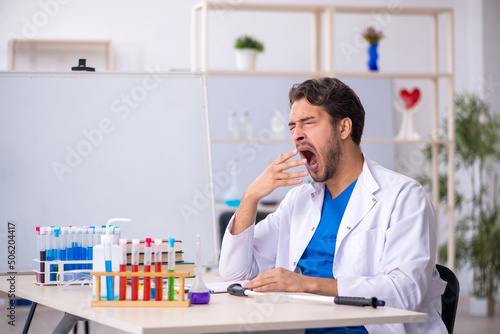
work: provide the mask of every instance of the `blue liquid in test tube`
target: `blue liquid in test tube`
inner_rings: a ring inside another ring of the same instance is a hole
[[[95,228],[94,226],[90,226],[89,228],[88,241],[88,246],[87,259],[92,261],[93,259],[93,248],[95,244],[94,243]],[[88,269],[92,269],[92,265],[91,262],[88,266]]]
[[[54,229],[52,226],[48,227],[47,226],[47,230],[46,241],[47,239],[46,248],[46,260],[49,261],[53,261],[55,260],[54,253]],[[50,263],[49,268],[49,281],[56,281],[55,276],[53,272],[55,271],[55,265]]]
[[[53,249],[53,260],[60,260],[60,229],[58,228],[54,228]],[[57,274],[59,270],[59,269],[58,265],[54,265],[50,266],[52,267],[51,271],[55,273],[51,274],[53,275],[53,280],[57,282]]]
[[[67,255],[67,244],[68,232],[67,227],[61,227],[60,230],[61,230],[59,238],[60,238],[60,257],[61,261],[66,261],[68,260]],[[64,264],[62,268],[59,269],[62,271],[66,271],[69,269],[67,264]]]

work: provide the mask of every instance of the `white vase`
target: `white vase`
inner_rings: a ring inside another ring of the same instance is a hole
[[[257,51],[254,49],[236,49],[235,52],[237,69],[243,71],[250,71],[255,70],[256,62]]]
[[[494,302],[493,298],[483,297],[470,296],[469,303],[469,312],[471,316],[486,317],[491,316],[493,315],[494,307]]]

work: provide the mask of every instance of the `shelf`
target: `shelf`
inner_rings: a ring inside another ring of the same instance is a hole
[[[112,71],[114,66],[113,61],[113,55],[112,42],[109,40],[81,40],[77,39],[73,40],[69,39],[10,39],[8,47],[8,70],[16,70],[18,66],[20,56],[24,55],[30,57],[30,59],[36,58],[38,49],[38,47],[43,47],[45,53],[52,53],[60,55],[61,51],[69,52],[78,47],[95,48],[102,48],[102,53],[100,56],[105,64],[106,71]],[[27,49],[19,49],[23,46],[27,46]]]
[[[451,8],[415,8],[403,6],[399,7],[388,7],[352,6],[336,6],[287,4],[270,4],[264,3],[260,4],[248,3],[242,3],[226,4],[218,2],[202,2],[193,6],[194,9],[201,9],[205,6],[209,10],[252,11],[281,12],[310,12],[312,13],[325,11],[327,9],[333,9],[336,13],[349,14],[366,14],[386,12],[392,15],[435,15],[450,12]]]
[[[407,139],[385,138],[363,138],[361,144],[430,144],[435,143],[444,144],[448,144],[451,142],[444,140],[434,140],[426,138],[418,139]],[[232,144],[241,143],[251,143],[274,144],[292,144],[291,138],[285,139],[261,139],[257,138],[249,139],[240,139],[218,138],[212,138],[211,141],[213,143]]]
[[[205,73],[210,76],[237,76],[239,77],[243,76],[252,77],[302,77],[306,78],[323,76],[323,73],[318,73],[303,71],[251,71],[226,70],[209,70]]]
[[[451,73],[427,73],[393,72],[332,72],[334,73],[318,72],[290,71],[263,71],[259,70],[253,71],[223,70],[209,70],[205,73],[210,76],[217,76],[260,77],[300,77],[309,78],[331,76],[329,77],[350,78],[368,78],[378,79],[382,78],[389,79],[428,79],[449,78],[453,77]]]
[[[279,143],[288,144],[292,143],[291,139],[263,139],[259,138],[241,139],[219,138],[211,138],[211,142],[216,143],[266,143],[264,144]]]
[[[437,208],[441,207],[439,196],[439,183],[438,144],[447,145],[449,152],[447,164],[448,172],[447,196],[448,248],[448,267],[454,268],[455,251],[454,234],[455,219],[454,214],[454,144],[455,140],[454,133],[454,19],[453,8],[415,8],[399,5],[375,7],[371,6],[299,5],[258,3],[244,3],[202,2],[192,7],[191,70],[204,72],[209,76],[246,77],[285,77],[308,78],[332,77],[366,79],[390,79],[427,80],[431,83],[434,96],[434,100],[430,107],[433,111],[428,124],[431,130],[430,138],[437,138],[439,134],[439,118],[440,98],[446,106],[448,131],[447,138],[436,140],[426,138],[415,140],[400,140],[393,138],[367,138],[362,140],[362,144],[431,144],[432,148],[432,187],[431,199]],[[277,71],[273,70],[240,71],[209,68],[208,54],[209,49],[208,32],[210,18],[209,11],[247,11],[257,15],[263,12],[306,13],[311,21],[310,39],[311,61],[307,68],[304,63],[299,67],[306,70]],[[379,15],[390,16],[428,16],[431,32],[428,36],[431,47],[431,68],[423,72],[396,72],[340,71],[335,62],[335,21],[338,14],[345,14],[374,16]],[[274,143],[291,143],[291,139],[283,140],[235,140],[219,138],[213,138],[211,143],[239,143],[243,142]],[[440,45],[445,45],[446,65],[440,69]],[[447,41],[442,44],[439,27],[443,24]],[[443,91],[439,79],[446,79],[448,88]],[[447,23],[440,23],[440,16],[444,16]]]
[[[445,144],[448,142],[444,141],[435,141],[431,139],[424,139],[426,138],[418,139],[407,139],[385,138],[364,138],[366,139],[362,139],[361,144],[425,144],[440,143]]]
[[[346,78],[373,78],[377,79],[381,78],[392,79],[428,79],[447,78],[451,78],[453,74],[447,73],[429,73],[391,72],[383,72],[377,71],[379,72],[337,72],[333,73],[335,77]]]

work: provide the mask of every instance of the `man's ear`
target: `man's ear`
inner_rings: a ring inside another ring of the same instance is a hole
[[[352,130],[352,120],[348,117],[345,118],[339,121],[338,126],[339,133],[340,139],[344,139],[343,140],[349,137],[350,137]]]

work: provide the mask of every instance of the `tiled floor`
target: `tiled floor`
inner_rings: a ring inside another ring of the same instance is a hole
[[[494,317],[485,318],[473,317],[468,314],[469,301],[467,295],[460,298],[454,334],[491,334],[500,333],[500,301],[495,304],[495,313]],[[43,306],[39,305],[35,313],[29,332],[31,334],[50,334],[61,318],[63,314],[62,312],[53,310]],[[6,319],[6,305],[1,305],[0,317],[1,321],[0,326],[0,333],[5,334],[16,334],[21,333],[26,318],[29,310],[29,306],[18,307],[16,310],[16,327],[8,326]],[[95,334],[121,334],[125,333],[96,323],[90,322],[90,333]],[[84,333],[82,322],[80,326],[78,333]],[[6,295],[2,293],[0,296],[0,300],[2,300]]]

